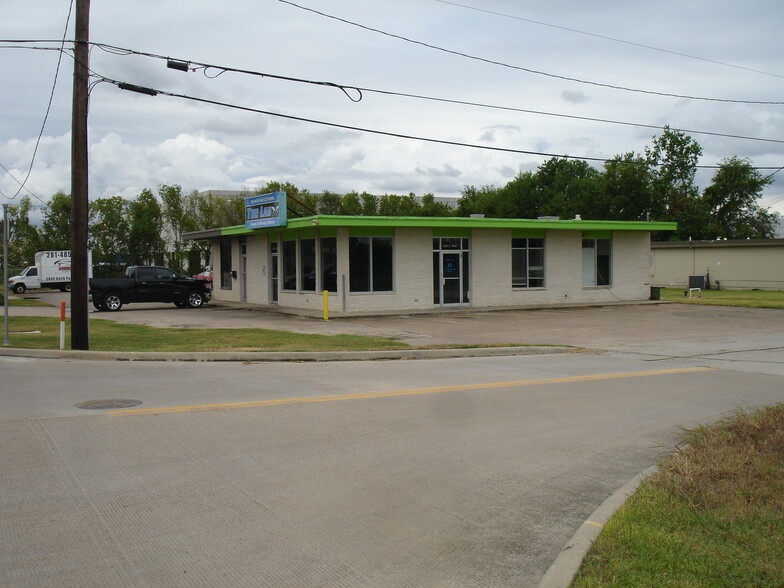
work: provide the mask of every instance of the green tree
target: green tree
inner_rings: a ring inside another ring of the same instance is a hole
[[[401,198],[399,195],[389,194],[385,194],[380,198],[378,210],[380,216],[401,216]]]
[[[409,217],[420,216],[422,213],[420,204],[416,197],[412,192],[407,195],[400,198],[400,215]]]
[[[461,191],[461,195],[458,201],[457,214],[460,216],[469,216],[473,214],[484,214],[490,217],[497,216],[498,189],[494,186],[490,185],[486,185],[479,188],[473,186],[465,185]]]
[[[362,204],[360,201],[359,195],[355,192],[347,193],[342,197],[340,207],[340,215],[360,216],[362,213]]]
[[[90,225],[88,239],[88,246],[92,251],[93,271],[96,276],[120,274],[127,263],[130,227],[128,219],[129,202],[119,196],[95,199],[89,203],[89,219]]]
[[[654,196],[659,202],[659,207],[663,208],[665,218],[674,219],[686,208],[687,199],[699,197],[698,189],[694,184],[697,163],[702,153],[702,148],[696,141],[689,136],[679,131],[673,131],[667,126],[661,136],[654,137],[652,145],[645,148],[645,159],[652,167]]]
[[[421,209],[421,215],[427,217],[444,217],[452,215],[452,210],[444,203],[435,201],[435,197],[431,192],[422,196]]]
[[[773,182],[771,176],[765,176],[754,168],[750,160],[733,157],[721,162],[719,168],[713,176],[711,185],[703,191],[703,200],[714,222],[712,228],[715,233],[703,238],[712,238],[719,237],[731,239],[758,238],[771,238],[774,233],[774,216],[766,209],[761,208],[757,203],[763,192],[764,188]]]
[[[43,219],[41,232],[42,242],[42,248],[45,250],[67,250],[71,248],[71,196],[59,191],[53,195],[43,212]]]
[[[362,204],[362,216],[374,216],[378,215],[378,207],[379,205],[378,198],[375,196],[364,191],[360,196]]]
[[[166,238],[166,265],[179,273],[187,273],[186,267],[187,251],[182,239],[182,234],[187,231],[188,222],[185,217],[186,205],[181,186],[177,185],[167,185],[163,184],[158,187],[158,195],[162,204],[162,213]]]
[[[537,199],[540,204],[537,216],[542,215],[552,215],[564,218],[571,218],[578,214],[586,218],[595,217],[596,202],[598,195],[600,172],[584,161],[559,158],[554,157],[543,163],[538,169],[535,175],[537,193]]]
[[[164,254],[165,244],[162,237],[163,227],[163,221],[161,208],[157,200],[150,190],[146,189],[129,205],[130,220],[129,241],[129,260],[132,265],[159,265],[164,263]]]
[[[8,206],[9,234],[8,250],[9,258],[9,267],[20,269],[33,263],[35,253],[43,249],[40,232],[30,221],[30,215],[33,209],[32,203],[29,197],[23,195],[17,205]],[[0,234],[2,234],[2,219],[0,219]]]
[[[656,199],[653,183],[654,179],[650,167],[645,159],[635,153],[629,152],[606,161],[600,184],[600,194],[594,214],[591,218],[628,221],[635,220],[660,219],[665,215],[665,209],[661,200]]]
[[[325,190],[320,196],[318,202],[318,213],[324,215],[336,215],[340,214],[342,197],[338,194]]]

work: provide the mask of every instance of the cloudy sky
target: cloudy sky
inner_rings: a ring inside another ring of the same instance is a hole
[[[89,59],[94,81],[109,79],[194,98],[325,123],[319,124],[159,94],[154,97],[121,90],[111,83],[97,83],[90,92],[90,198],[118,195],[129,197],[162,184],[179,184],[186,190],[257,188],[272,180],[288,181],[312,191],[408,193],[458,196],[462,186],[503,185],[521,170],[534,170],[547,158],[533,153],[563,154],[602,160],[629,151],[641,153],[662,126],[752,138],[756,140],[692,133],[705,150],[699,164],[711,166],[730,156],[748,157],[756,166],[784,166],[784,50],[780,30],[784,9],[782,0],[661,0],[657,2],[474,0],[295,0],[225,0],[218,2],[173,0],[91,1],[91,42],[192,62],[189,73],[166,68],[167,61],[94,46]],[[47,122],[24,190],[18,184],[27,176],[54,83],[59,53],[38,48],[56,48],[65,31],[71,0],[4,0],[0,32],[0,166],[0,203],[28,194],[37,205],[59,190],[70,192],[70,119],[73,58],[64,54]],[[784,174],[781,170],[761,202],[784,214]],[[201,67],[197,63],[341,85],[347,90]],[[345,126],[491,148],[483,149],[371,134]],[[503,107],[491,108],[393,95],[389,92]],[[701,170],[697,182],[704,189],[714,171]],[[73,14],[65,37],[73,40]]]

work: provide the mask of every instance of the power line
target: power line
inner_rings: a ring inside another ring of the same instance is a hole
[[[32,172],[37,153],[48,119],[50,113],[59,74],[63,51],[66,41],[66,37],[73,7],[74,0],[71,0],[62,38],[60,50],[58,57],[57,65],[53,82],[44,119],[36,141],[29,168],[25,177],[24,181],[20,183],[20,187],[10,199],[14,200],[25,186]]]
[[[243,111],[336,128],[396,138],[491,151],[586,161],[605,162],[611,159],[585,156],[578,156],[499,147],[475,144],[411,135],[336,123],[247,107],[220,101],[202,98],[150,88],[132,85],[101,76],[100,81],[112,84],[120,88],[151,96],[161,95]],[[696,169],[718,169],[722,166],[714,165],[696,165]],[[774,168],[768,167],[755,167],[754,169],[766,170]],[[650,165],[646,162],[638,162],[642,165]]]
[[[784,75],[764,71],[733,64],[680,52],[643,44],[613,37],[598,34],[585,31],[526,18],[476,7],[445,0],[433,0],[436,2],[475,11],[531,23],[601,39],[646,49],[697,60],[723,66],[780,78],[784,78]]]
[[[393,38],[446,53],[489,64],[511,69],[571,82],[624,91],[674,98],[715,102],[766,105],[784,105],[782,101],[760,101],[706,97],[686,95],[633,88],[580,79],[518,66],[449,49],[409,38],[364,25],[296,4],[288,0],[277,0],[278,2],[336,21]]]
[[[205,76],[207,70],[215,69],[223,72],[230,72],[268,78],[297,83],[302,83],[339,89],[354,103],[362,100],[363,93],[370,93],[483,108],[586,121],[660,130],[665,130],[665,126],[655,125],[549,112],[461,100],[364,87],[333,82],[311,80],[289,76],[285,76],[232,67],[193,61],[134,50],[101,43],[92,43],[98,48],[116,55],[135,55],[162,60],[175,61],[185,64],[192,70],[202,69]],[[741,135],[672,127],[668,128],[679,132],[745,140],[779,143],[784,144],[784,140],[746,136]],[[352,96],[351,92],[356,92],[356,97]]]
[[[2,168],[10,178],[20,185],[20,191],[22,188],[25,190],[45,206],[49,206],[41,198],[31,191],[9,171],[7,167],[0,163],[0,168]],[[12,197],[2,194],[2,196],[12,201],[16,196]]]

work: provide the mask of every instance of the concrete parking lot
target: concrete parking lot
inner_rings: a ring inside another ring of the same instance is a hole
[[[413,361],[311,363],[109,362],[0,356],[0,440],[0,586],[65,586],[536,586],[579,526],[606,497],[656,461],[681,428],[714,421],[739,409],[784,401],[784,311],[663,305],[384,317],[321,321],[224,306],[190,310],[158,305],[133,305],[120,312],[90,316],[152,325],[284,328],[301,332],[343,332],[395,336],[413,344],[473,341],[571,344],[593,349],[584,353]],[[85,410],[85,401],[132,400],[135,406]]]

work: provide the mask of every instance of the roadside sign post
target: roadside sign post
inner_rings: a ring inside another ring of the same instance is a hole
[[[63,350],[65,347],[65,330],[66,308],[66,302],[61,300],[60,305],[60,350]]]

